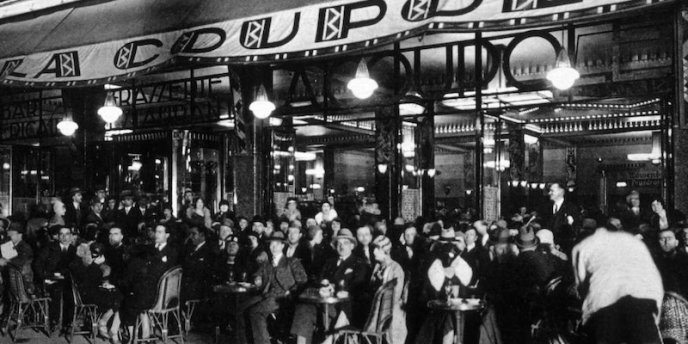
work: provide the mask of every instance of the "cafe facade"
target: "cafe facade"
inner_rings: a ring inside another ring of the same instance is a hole
[[[632,189],[640,192],[643,203],[660,196],[682,211],[688,210],[686,131],[685,55],[688,12],[679,1],[444,1],[294,1],[282,2],[256,1],[253,8],[230,1],[166,2],[124,0],[110,3],[70,2],[32,12],[0,3],[0,35],[4,48],[0,57],[0,200],[5,210],[22,211],[76,186],[89,190],[104,188],[116,196],[125,188],[178,205],[188,189],[215,208],[221,199],[230,200],[239,214],[280,214],[289,196],[301,199],[307,212],[332,195],[340,210],[375,204],[388,216],[411,219],[453,209],[478,212],[491,219],[544,204],[549,183],[561,182],[581,206],[612,211]],[[552,74],[568,63],[578,74],[571,85]],[[108,104],[121,110],[120,116],[110,117],[98,111]],[[79,128],[65,136],[63,122],[74,122]],[[365,82],[352,84],[352,80],[373,80],[376,88]],[[273,104],[271,111],[256,105]]]

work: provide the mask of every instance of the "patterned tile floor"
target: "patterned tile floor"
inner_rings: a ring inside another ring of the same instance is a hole
[[[30,329],[22,330],[17,338],[16,343],[21,344],[66,344],[68,343],[65,337],[54,335],[48,338],[45,334],[36,332]],[[214,336],[208,334],[191,332],[183,343],[194,344],[214,344]],[[83,336],[75,336],[71,344],[108,344],[109,342],[102,339],[96,339],[95,343],[91,343],[88,339]],[[10,337],[6,335],[0,335],[0,344],[11,344],[12,342]],[[221,337],[218,343],[221,344],[230,343],[229,338]],[[169,343],[178,343],[175,341],[169,341]],[[162,343],[162,341],[158,341],[157,343]]]

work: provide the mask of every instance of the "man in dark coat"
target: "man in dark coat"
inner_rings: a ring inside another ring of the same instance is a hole
[[[118,227],[113,227],[109,229],[108,244],[105,248],[105,252],[106,264],[111,268],[110,283],[116,286],[120,285],[126,270],[126,265],[125,256],[128,254],[126,245],[124,245],[124,239],[122,229]]]
[[[67,227],[61,227],[58,236],[58,241],[50,243],[43,249],[34,263],[34,272],[38,281],[51,281],[46,283],[46,289],[51,299],[50,308],[50,319],[52,319],[54,325],[61,325],[56,323],[60,316],[60,300],[64,299],[64,310],[62,326],[66,327],[71,320],[70,316],[72,307],[72,303],[71,288],[68,287],[69,265],[76,257],[76,248],[73,244],[73,238],[71,229]]]
[[[272,257],[269,261],[263,262],[254,277],[254,283],[261,288],[261,295],[254,298],[245,303],[252,304],[245,312],[250,320],[254,344],[270,344],[268,333],[266,320],[269,315],[281,309],[288,309],[293,307],[293,299],[300,294],[307,281],[307,275],[299,259],[286,257],[283,252],[286,242],[283,232],[275,231],[269,238],[269,247]],[[288,319],[280,319],[281,322]],[[241,320],[239,326],[243,325]]]
[[[77,187],[75,187],[70,189],[69,193],[70,201],[65,202],[66,212],[64,217],[65,223],[68,227],[75,228],[78,233],[82,229],[83,223],[87,210],[82,209],[82,198],[83,200],[82,191]]]
[[[331,317],[336,317],[338,310],[342,310],[350,321],[365,321],[366,315],[352,314],[352,308],[358,309],[369,308],[369,304],[363,305],[362,296],[366,294],[370,273],[370,268],[362,259],[351,254],[356,244],[356,240],[349,229],[341,229],[336,237],[338,257],[330,260],[326,263],[320,276],[322,288],[328,290],[336,290],[336,295],[342,296],[347,295],[352,298],[352,302],[336,305],[329,305],[330,309],[329,313]],[[291,333],[297,337],[297,344],[306,344],[311,342],[317,318],[318,312],[315,305],[305,303],[297,305],[291,329]]]
[[[551,202],[550,206],[542,211],[544,222],[543,228],[549,229],[553,232],[555,242],[561,246],[563,253],[570,254],[575,239],[574,228],[580,225],[581,215],[579,207],[571,202],[565,199],[565,188],[559,183],[552,183],[549,192]]]
[[[117,210],[116,222],[124,231],[125,238],[133,242],[134,239],[139,236],[138,229],[138,225],[142,220],[141,214],[137,207],[134,206],[134,197],[132,191],[124,191],[122,194],[122,201],[124,208]]]
[[[372,271],[376,263],[373,252],[374,249],[372,243],[372,239],[373,237],[371,228],[368,226],[363,226],[358,228],[356,232],[356,236],[358,241],[358,245],[353,249],[353,254],[358,257],[365,261]]]
[[[13,257],[8,259],[4,258],[0,258],[0,267],[10,266],[16,269],[21,273],[27,293],[32,294],[35,292],[33,273],[31,266],[34,256],[30,245],[23,240],[24,230],[22,224],[14,222],[10,225],[7,232],[14,249],[18,253]]]
[[[190,246],[186,247],[182,263],[182,267],[184,272],[182,280],[182,287],[181,292],[182,302],[190,300],[201,300],[207,297],[210,291],[212,272],[211,267],[215,265],[214,257],[209,244],[206,240],[207,232],[204,227],[192,227],[190,230]]]
[[[308,271],[310,270],[311,262],[311,254],[309,248],[308,243],[302,240],[302,232],[300,227],[294,226],[289,226],[287,233],[288,243],[284,248],[284,255],[288,258],[292,258],[299,259],[303,267]]]
[[[160,224],[155,227],[154,243],[155,249],[155,253],[153,261],[162,271],[161,275],[166,271],[178,264],[179,258],[179,252],[174,246],[169,244],[170,232],[169,227],[165,225]]]
[[[98,198],[99,197],[94,197],[90,203],[90,208],[88,213],[85,218],[84,223],[87,224],[92,223],[96,224],[99,229],[102,229],[105,223],[102,217],[103,203],[102,199]]]

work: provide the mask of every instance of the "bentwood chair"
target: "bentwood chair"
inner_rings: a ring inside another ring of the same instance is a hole
[[[390,333],[389,333],[393,317],[394,295],[394,289],[398,280],[394,279],[380,286],[376,292],[373,299],[369,316],[363,329],[357,329],[350,327],[346,327],[335,332],[333,338],[333,344],[337,344],[339,340],[343,340],[343,344],[376,344],[391,343]]]
[[[143,312],[150,319],[151,331],[151,336],[154,336],[166,343],[171,339],[178,339],[179,343],[184,344],[184,333],[182,329],[182,318],[180,312],[180,294],[182,275],[182,267],[174,267],[163,274],[158,283],[156,300],[153,307]],[[138,316],[130,342],[134,344],[142,342],[148,342],[152,338],[139,338],[143,324]],[[169,334],[170,324],[172,321],[176,322],[177,332],[172,335]]]
[[[71,343],[75,335],[90,335],[91,343],[95,343],[96,338],[99,314],[97,305],[93,304],[84,304],[81,297],[80,291],[77,284],[72,276],[70,276],[72,293],[74,305],[73,317],[72,320],[71,327],[67,341]],[[78,321],[80,317],[85,321],[90,323],[91,327],[90,330],[84,330],[78,329],[79,325]]]
[[[38,329],[48,336],[50,335],[49,311],[49,304],[50,298],[44,297],[42,298],[30,297],[26,291],[22,275],[20,271],[12,266],[8,266],[10,303],[10,311],[5,325],[4,332],[9,334],[14,343],[18,333],[21,329],[28,328]],[[10,326],[11,321],[14,323],[14,327],[13,332]]]

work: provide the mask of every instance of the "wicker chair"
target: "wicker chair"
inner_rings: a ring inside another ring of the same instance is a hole
[[[70,344],[75,335],[90,335],[91,342],[94,343],[96,337],[99,314],[97,305],[93,304],[84,304],[81,297],[80,291],[77,284],[72,276],[70,276],[72,293],[74,305],[73,315],[70,332],[67,339]],[[76,329],[78,325],[77,320],[82,317],[86,320],[90,321],[91,326],[91,330],[78,330]]]
[[[182,271],[181,267],[174,267],[163,274],[158,283],[158,290],[155,303],[153,307],[143,312],[150,318],[153,336],[158,329],[160,333],[157,337],[165,343],[170,339],[178,338],[180,343],[184,343],[184,333],[182,329],[182,318],[180,312],[180,291],[181,287]],[[140,318],[137,318],[131,342],[132,343],[146,342],[152,340],[149,338],[138,338],[142,325]],[[178,330],[177,334],[169,335],[169,326],[170,320],[176,321]]]
[[[203,301],[198,299],[192,299],[194,300],[189,300],[185,302],[185,307],[183,313],[182,311],[182,316],[184,320],[184,333],[185,337],[188,336],[188,332],[190,331],[191,327],[191,320],[194,314],[196,307]]]
[[[343,344],[376,344],[391,343],[389,332],[392,323],[394,299],[394,291],[397,281],[393,279],[380,287],[376,292],[373,299],[369,316],[363,329],[355,329],[351,327],[347,327],[337,330],[334,334],[332,343],[337,344],[339,340],[343,338]]]
[[[8,318],[5,325],[5,333],[8,333],[14,343],[15,342],[17,334],[21,329],[26,328],[41,329],[48,337],[50,334],[49,311],[49,304],[50,298],[45,297],[41,298],[31,297],[27,294],[21,272],[10,265],[8,268],[9,278],[10,310]],[[10,328],[10,322],[15,322],[14,334]]]

